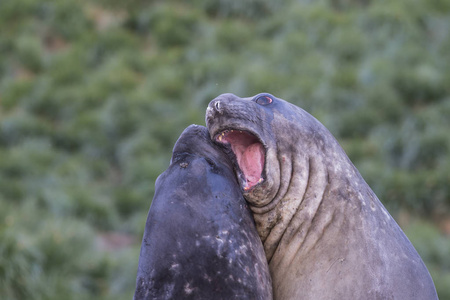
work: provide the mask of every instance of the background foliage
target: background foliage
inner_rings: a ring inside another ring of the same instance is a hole
[[[0,193],[0,295],[5,299],[130,299],[133,293],[140,243],[157,176],[168,166],[172,146],[183,129],[191,123],[203,124],[206,104],[224,91],[247,97],[265,91],[299,105],[314,115],[332,131],[375,192],[404,229],[424,259],[434,279],[441,299],[450,299],[450,156],[450,83],[450,2],[446,0],[319,0],[175,1],[1,0],[0,5]]]

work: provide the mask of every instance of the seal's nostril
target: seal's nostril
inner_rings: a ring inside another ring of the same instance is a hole
[[[220,112],[220,101],[216,101],[214,105],[216,110],[219,112]]]

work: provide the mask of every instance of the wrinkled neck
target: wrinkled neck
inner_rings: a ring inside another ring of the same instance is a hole
[[[276,194],[264,210],[252,208],[258,232],[264,245],[267,259],[270,261],[278,248],[287,247],[295,238],[295,247],[303,247],[305,239],[308,235],[308,244],[313,244],[315,234],[320,238],[320,230],[331,221],[327,218],[333,216],[334,211],[328,211],[323,220],[318,220],[317,213],[323,203],[325,196],[329,191],[332,182],[340,186],[347,185],[349,181],[342,177],[352,177],[355,169],[336,140],[328,134],[312,131],[307,133],[314,138],[307,139],[304,134],[299,134],[288,146],[280,142],[276,150],[279,170],[279,186]],[[290,255],[288,251],[280,251],[285,255]],[[326,210],[335,210],[332,205]],[[315,228],[311,231],[312,224]]]
[[[313,219],[322,202],[323,196],[327,189],[329,183],[328,172],[320,157],[297,156],[284,161],[282,172],[280,188],[275,200],[277,201],[272,210],[262,214],[255,213],[254,216],[260,236],[263,242],[267,258],[269,262],[278,247],[290,242],[293,238],[297,239],[301,243],[303,239],[309,231]]]
[[[257,225],[258,232],[262,241],[264,242],[271,230],[276,224],[278,222],[278,218],[272,218],[271,216],[279,211],[278,208],[281,204],[288,193],[290,188],[291,182],[295,172],[293,163],[294,159],[290,154],[280,154],[277,158],[277,170],[279,170],[279,175],[276,181],[277,190],[272,199],[267,200],[268,204],[262,207],[258,207],[250,204],[250,208],[254,214]]]
[[[313,150],[308,157],[298,155],[292,165],[292,174],[287,192],[272,211],[264,215],[254,215],[255,219],[261,222],[272,222],[272,226],[265,238],[262,237],[264,247],[271,269],[283,270],[287,268],[297,255],[307,257],[307,253],[316,246],[319,241],[330,228],[339,227],[348,220],[344,218],[346,209],[361,210],[363,203],[360,203],[361,195],[358,196],[358,191],[367,186],[359,173],[347,157],[342,155],[343,149],[335,148],[332,153],[324,153],[324,155],[315,155]]]

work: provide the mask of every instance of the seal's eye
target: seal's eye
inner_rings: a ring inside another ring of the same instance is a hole
[[[271,103],[272,103],[273,99],[270,97],[266,95],[264,95],[257,97],[255,100],[255,102],[261,105],[267,105]]]

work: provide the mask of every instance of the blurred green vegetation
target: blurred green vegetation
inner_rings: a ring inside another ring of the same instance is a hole
[[[247,97],[265,91],[297,104],[313,114],[332,131],[378,196],[400,223],[424,259],[433,276],[441,299],[450,299],[450,133],[450,2],[446,0],[334,0],[235,1],[225,0],[164,1],[72,0],[1,0],[0,5],[0,182],[0,295],[5,299],[130,299],[133,293],[140,243],[157,176],[168,166],[172,147],[183,128],[192,123],[203,124],[206,104],[224,91]]]

